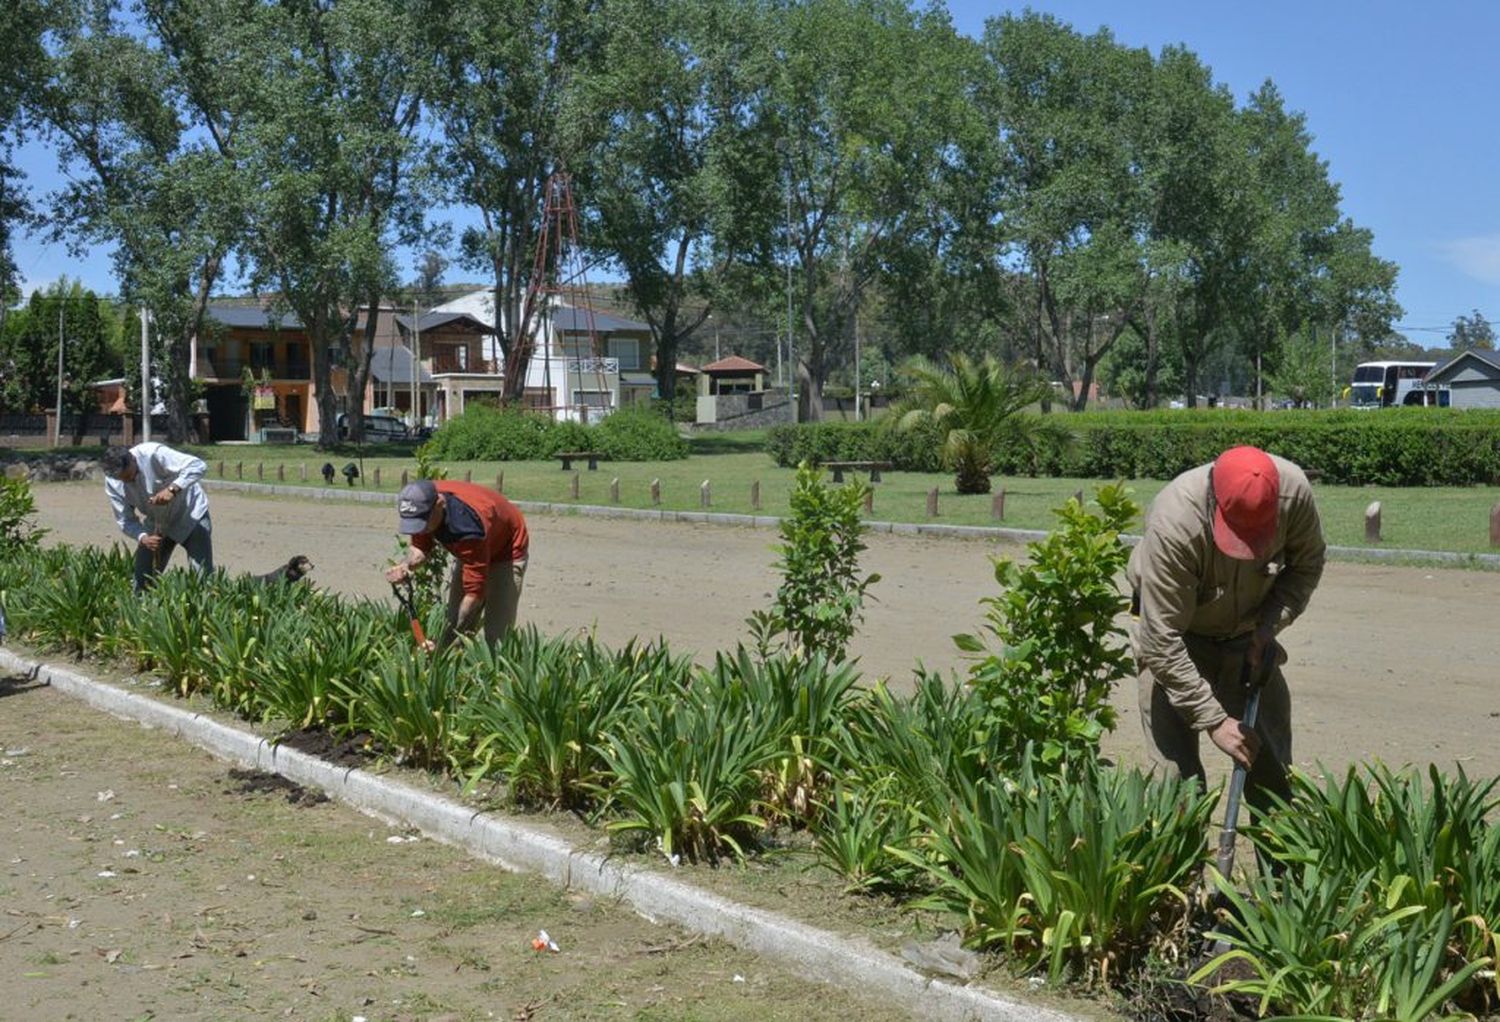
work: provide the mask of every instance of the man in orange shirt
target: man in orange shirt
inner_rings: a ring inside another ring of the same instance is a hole
[[[398,584],[408,577],[412,569],[424,562],[434,543],[441,543],[455,558],[449,584],[447,643],[455,633],[474,634],[483,615],[485,641],[496,643],[514,626],[529,553],[529,536],[523,514],[500,493],[477,484],[452,481],[419,480],[403,487],[398,496],[399,532],[411,538],[405,558],[386,571],[386,579]]]

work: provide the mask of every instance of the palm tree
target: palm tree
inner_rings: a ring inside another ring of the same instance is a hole
[[[954,471],[958,494],[990,493],[995,449],[1002,439],[1018,435],[1029,437],[1039,429],[1031,416],[1018,415],[1024,408],[1041,400],[1051,387],[1027,368],[1005,366],[990,355],[978,362],[963,354],[952,354],[946,368],[918,358],[905,369],[913,384],[909,397],[896,409],[897,429],[908,430],[929,422],[937,427],[943,438],[942,457],[944,466]]]

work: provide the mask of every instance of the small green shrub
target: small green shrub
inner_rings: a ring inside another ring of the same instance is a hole
[[[36,548],[48,530],[35,524],[36,505],[27,480],[0,476],[0,556],[11,557],[21,551]]]
[[[597,450],[614,461],[657,461],[678,460],[688,457],[689,444],[678,432],[673,422],[655,410],[643,408],[624,408],[609,415],[590,429],[585,449]]]
[[[1018,762],[1024,748],[1035,746],[1039,762],[1055,766],[1074,758],[1096,756],[1101,734],[1114,727],[1115,715],[1108,698],[1115,683],[1133,673],[1133,665],[1118,618],[1129,606],[1116,580],[1128,561],[1128,550],[1119,536],[1140,512],[1120,485],[1109,485],[1097,491],[1098,515],[1071,499],[1057,511],[1061,526],[1029,546],[1025,563],[997,558],[994,572],[1003,592],[983,601],[987,607],[985,631],[1000,643],[998,651],[989,652],[984,636],[959,634],[953,639],[961,650],[979,657],[968,671],[968,684],[987,707],[985,726],[987,748],[1002,767]]]

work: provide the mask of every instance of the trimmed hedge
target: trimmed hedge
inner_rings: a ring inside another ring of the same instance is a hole
[[[1204,410],[1059,414],[1056,422],[1072,435],[1067,441],[1045,437],[1033,448],[1007,441],[996,452],[997,475],[1041,475],[1090,478],[1170,478],[1240,443],[1257,446],[1319,472],[1326,483],[1400,486],[1489,484],[1500,480],[1500,413],[1443,409],[1410,409],[1260,412]],[[808,461],[887,459],[905,471],[940,471],[937,435],[893,432],[886,424],[819,423],[775,428],[768,439],[768,452],[783,466]]]
[[[617,461],[659,461],[686,458],[689,446],[665,417],[647,410],[623,409],[605,418],[598,426],[585,426],[577,422],[555,421],[548,415],[498,409],[490,405],[476,404],[467,407],[462,415],[445,423],[425,445],[424,450],[432,458],[459,461],[530,461],[550,459],[562,451],[596,450]]]

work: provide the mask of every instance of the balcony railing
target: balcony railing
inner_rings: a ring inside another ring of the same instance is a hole
[[[497,375],[501,373],[501,365],[493,360],[464,358],[455,353],[446,352],[433,355],[430,364],[432,374],[450,374],[459,373]]]
[[[304,361],[291,360],[280,363],[267,363],[260,360],[248,360],[218,357],[210,359],[200,356],[197,361],[197,379],[238,380],[242,378],[243,372],[248,367],[258,380],[265,368],[273,379],[303,381],[311,379],[310,364]]]
[[[611,357],[595,358],[573,359],[568,360],[566,367],[566,372],[573,375],[592,374],[619,374],[619,359]]]

